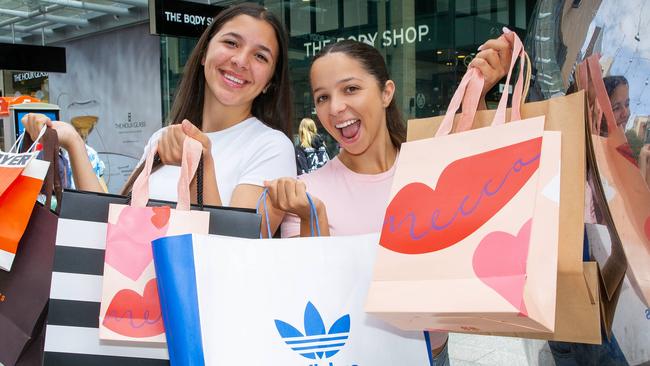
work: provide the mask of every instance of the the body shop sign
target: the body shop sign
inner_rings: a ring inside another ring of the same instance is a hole
[[[149,0],[150,34],[190,37],[198,38],[211,23],[214,16],[220,12],[225,7],[178,0]]]
[[[322,36],[311,34],[310,41],[303,44],[307,57],[312,57],[328,44],[337,42],[348,39],[366,43],[376,48],[397,47],[408,44],[420,43],[429,39],[426,36],[430,33],[429,26],[424,24],[414,26],[404,27],[387,30],[380,32],[376,32],[362,33],[339,37]]]

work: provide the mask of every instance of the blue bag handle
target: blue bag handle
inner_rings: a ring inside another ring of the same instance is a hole
[[[316,236],[320,236],[321,234],[320,228],[317,216],[317,212],[311,196],[308,192],[306,194],[310,207],[310,223],[311,235],[313,238],[316,231]],[[269,219],[266,201],[266,198],[268,194],[268,188],[265,188],[262,193],[257,203],[256,207],[256,211],[259,215],[260,206],[263,205],[266,222],[268,237],[271,238],[272,236]],[[260,232],[260,238],[264,237]]]

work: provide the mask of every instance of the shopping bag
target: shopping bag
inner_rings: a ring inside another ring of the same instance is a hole
[[[127,205],[128,197],[117,195],[66,190],[63,195],[57,233],[55,255],[45,340],[45,355],[44,362],[46,366],[71,365],[83,366],[112,364],[131,365],[169,365],[168,354],[165,345],[151,343],[139,345],[99,340],[99,319],[109,205],[113,203]],[[201,209],[210,213],[210,233],[251,238],[259,238],[261,218],[254,210],[225,207],[197,206],[192,204],[192,209]],[[150,200],[149,205],[174,207],[173,203],[162,201]]]
[[[460,83],[436,137],[403,144],[399,156],[389,205],[387,209],[372,283],[370,287],[366,311],[403,329],[420,329],[479,332],[529,332],[547,334],[553,332],[555,324],[560,168],[560,132],[544,132],[544,116],[519,121],[519,116],[512,116],[512,122],[505,125],[507,94],[503,96],[490,127],[466,131],[472,124],[482,85],[480,73],[471,68]],[[518,105],[523,92],[522,72],[514,88],[513,105]],[[457,120],[458,133],[447,135],[452,129],[455,112],[463,99],[463,112]],[[520,42],[515,44],[510,74],[523,49]]]
[[[197,169],[202,150],[200,143],[194,139],[185,138],[183,148],[183,154],[180,178],[178,184],[178,204],[175,210],[167,206],[157,207],[147,207],[149,187],[149,178],[157,148],[152,148],[147,157],[145,167],[134,184],[131,205],[110,204],[109,211],[106,244],[99,332],[100,339],[106,340],[133,341],[141,343],[165,343],[163,320],[161,315],[151,249],[151,242],[158,238],[169,235],[177,235],[190,233],[207,234],[209,227],[209,213],[204,211],[190,211],[190,183]]]
[[[605,214],[610,217],[615,227],[616,236],[612,239],[621,244],[627,260],[627,272],[632,286],[646,305],[650,305],[650,191],[636,164],[625,152],[629,145],[623,132],[617,126],[610,102],[602,79],[602,75],[597,55],[592,55],[578,67],[580,86],[588,91],[588,102],[592,121],[588,136],[592,145],[595,162],[596,176],[599,180],[598,192],[601,200],[606,203]],[[607,127],[607,135],[603,136],[600,126],[604,122]]]
[[[612,331],[628,363],[632,365],[637,365],[650,362],[650,308],[644,304],[639,296],[634,290],[627,275],[622,283],[618,301],[617,310],[613,318]],[[606,225],[592,224],[586,224],[586,232],[593,255],[599,262],[604,261],[611,256],[613,248],[612,238]]]
[[[577,183],[585,180],[585,95],[583,91],[573,94],[532,103],[512,103],[513,108],[506,111],[507,116],[518,110],[521,118],[545,116],[545,131],[560,131],[562,135],[561,158],[562,163],[561,170],[560,195],[561,199],[559,235],[556,320],[554,334],[499,334],[562,341],[596,344],[601,344],[601,337],[598,270],[596,262],[583,262],[584,212],[585,186]],[[407,132],[407,142],[433,137],[442,122],[443,117],[409,120]],[[496,114],[495,110],[476,111],[472,128],[481,128],[489,125]],[[456,121],[460,120],[461,116],[457,116]]]
[[[26,151],[21,153],[18,148],[25,135],[21,135],[12,149],[8,153],[0,152],[0,212],[2,212],[2,220],[0,220],[0,270],[10,271],[14,260],[19,241],[25,230],[37,197],[48,169],[49,163],[35,158],[38,153],[35,149],[36,143],[32,144]],[[43,128],[41,135],[46,132]]]
[[[153,241],[154,257],[171,362],[180,365],[428,365],[428,353],[422,332],[402,332],[366,315],[363,308],[377,246],[378,234],[364,236],[250,240],[208,235],[188,235],[167,237]]]
[[[33,159],[26,169],[28,171],[35,161],[43,164],[47,173],[44,189],[48,193],[45,206],[32,200],[32,209],[27,225],[20,240],[11,272],[0,271],[0,351],[0,363],[6,365],[14,365],[19,357],[28,352],[42,359],[43,348],[32,344],[44,322],[42,315],[48,301],[53,262],[57,220],[57,215],[48,208],[52,194],[59,185],[54,182],[59,178],[56,173],[56,152],[58,148],[57,134],[52,130],[48,130],[43,139],[45,161]],[[48,161],[53,161],[48,171]],[[41,190],[39,185],[37,192]]]

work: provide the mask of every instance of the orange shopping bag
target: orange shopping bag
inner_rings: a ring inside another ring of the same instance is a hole
[[[2,215],[0,221],[0,269],[10,271],[14,260],[18,244],[25,230],[37,197],[48,169],[49,163],[35,158],[38,153],[35,149],[36,142],[24,153],[18,153],[18,148],[22,141],[22,135],[8,152],[0,152],[0,211]],[[41,131],[41,135],[45,134],[46,128]]]

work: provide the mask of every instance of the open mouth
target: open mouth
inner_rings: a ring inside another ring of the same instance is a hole
[[[347,139],[351,139],[355,137],[358,133],[360,129],[360,119],[350,119],[336,124],[335,127],[340,130],[343,137]]]

